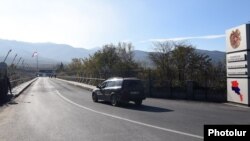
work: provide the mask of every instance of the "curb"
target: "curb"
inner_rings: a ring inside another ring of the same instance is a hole
[[[31,84],[37,80],[37,78],[32,79],[34,80],[30,80],[29,84],[27,85],[20,91],[15,95],[12,97],[16,98],[22,94],[20,93],[23,93]]]
[[[237,104],[239,103],[226,102],[228,103],[223,103],[223,104],[231,106],[243,108],[250,109],[250,107],[247,105]]]

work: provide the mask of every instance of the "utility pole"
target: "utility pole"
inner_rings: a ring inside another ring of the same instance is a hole
[[[5,62],[9,54],[12,50],[10,49],[7,54],[3,62]]]

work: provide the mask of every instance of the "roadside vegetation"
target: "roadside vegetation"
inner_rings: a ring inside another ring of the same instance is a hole
[[[149,58],[153,64],[152,66],[145,65],[145,62],[136,62],[134,58],[133,49],[133,45],[129,43],[108,44],[104,45],[102,49],[98,51],[94,54],[86,58],[74,58],[71,63],[66,66],[62,64],[58,66],[58,71],[59,75],[74,76],[90,78],[104,78],[104,79],[115,76],[126,77],[138,77],[143,80],[147,81],[149,80],[153,82],[156,87],[164,87],[169,84],[172,87],[185,87],[187,81],[193,81],[196,87],[200,87],[226,90],[226,71],[225,62],[220,62],[216,63],[212,62],[212,58],[204,54],[197,53],[194,46],[185,42],[178,42],[168,41],[166,42],[157,42],[153,43],[154,47],[154,51],[149,54]]]

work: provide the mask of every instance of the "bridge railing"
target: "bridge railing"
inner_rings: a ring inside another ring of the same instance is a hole
[[[23,83],[31,80],[35,78],[36,77],[26,77],[17,79],[14,80],[10,80],[11,86],[13,88]]]
[[[86,84],[95,86],[103,82],[104,80],[105,82],[105,79],[99,78],[90,78],[84,77],[70,76],[58,76],[58,78],[66,80],[78,82]]]

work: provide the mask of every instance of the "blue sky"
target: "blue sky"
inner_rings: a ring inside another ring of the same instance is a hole
[[[75,47],[90,48],[99,47],[107,43],[116,43],[119,41],[125,41],[132,42],[136,49],[149,51],[153,49],[152,41],[179,40],[185,40],[200,49],[225,51],[225,30],[232,27],[250,22],[250,0],[157,0],[42,0],[0,0],[0,38],[5,39],[32,42],[51,42],[71,45]]]

